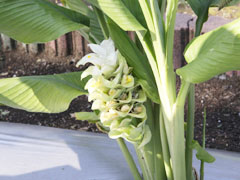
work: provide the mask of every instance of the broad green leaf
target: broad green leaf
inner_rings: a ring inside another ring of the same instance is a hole
[[[177,70],[177,74],[187,81],[193,83],[200,83],[210,79],[215,76],[228,71],[240,70],[240,18],[217,29],[200,36],[194,39],[187,47],[184,55],[186,60],[189,64]]]
[[[78,112],[74,114],[76,115],[75,116],[77,120],[86,120],[91,123],[95,123],[99,121],[100,119],[101,118],[97,115],[96,114],[95,112]]]
[[[125,5],[121,0],[86,0],[89,2],[93,5],[100,9],[116,23],[124,30],[127,31],[139,31],[144,30],[145,32],[145,29],[136,18],[128,9]]]
[[[141,84],[146,92],[149,98],[153,101],[157,103],[159,103],[159,98],[157,89],[152,71],[147,59],[147,57],[143,55],[125,32],[112,21],[108,18],[108,23],[110,34],[110,36],[113,40],[117,48],[120,52],[125,58],[130,66],[133,67],[133,72],[137,78],[141,79]]]
[[[193,140],[192,144],[192,148],[196,150],[197,152],[196,156],[197,158],[198,159],[205,162],[209,163],[213,163],[215,160],[215,158],[211,155],[204,149],[201,147],[197,141]]]
[[[90,9],[82,0],[66,0],[66,3],[69,8],[86,16],[89,17],[90,21],[90,26],[89,35],[90,37],[88,37],[87,40],[92,43],[99,43],[104,39],[102,31],[97,19],[95,12]],[[90,38],[91,37],[94,41],[94,42],[90,40]],[[85,38],[87,36],[83,34]]]
[[[0,103],[14,108],[21,109],[32,112],[56,113],[61,112],[66,110],[73,99],[79,96],[87,93],[84,89],[85,84],[87,80],[85,77],[84,82],[80,80],[82,72],[76,72],[72,73],[68,73],[55,75],[35,76],[31,76],[12,78],[0,79]]]
[[[15,39],[26,43],[41,42],[45,42],[53,40],[66,33],[72,31],[77,30],[82,28],[88,31],[88,27],[90,22],[88,17],[74,11],[56,5],[45,0],[0,0],[0,32],[5,34]]]
[[[84,15],[88,17],[92,15],[93,15],[93,13],[86,4],[86,3],[83,2],[83,0],[65,0],[66,5],[71,9]]]

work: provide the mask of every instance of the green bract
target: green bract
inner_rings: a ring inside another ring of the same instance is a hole
[[[115,139],[121,137],[132,143],[136,144],[141,147],[148,143],[151,138],[151,133],[149,127],[145,123],[147,118],[146,109],[143,104],[147,99],[144,92],[131,73],[133,68],[128,67],[126,60],[117,50],[116,52],[112,39],[104,40],[100,45],[92,44],[89,45],[94,53],[91,53],[82,58],[77,64],[77,66],[88,63],[92,63],[94,65],[87,68],[83,73],[81,77],[84,78],[90,75],[93,77],[87,82],[85,88],[89,93],[88,100],[93,101],[92,110],[100,110],[100,120],[103,125],[109,129],[108,137]]]

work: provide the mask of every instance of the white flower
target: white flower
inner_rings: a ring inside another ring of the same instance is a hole
[[[113,72],[114,71],[117,64],[117,55],[118,53],[115,49],[113,41],[110,39],[106,40],[104,40],[100,45],[94,44],[90,44],[88,45],[93,52],[93,53],[88,54],[81,59],[77,64],[76,66],[83,65],[87,63],[91,63],[97,67],[98,68],[97,72],[99,75],[99,70],[102,74],[106,74],[105,75]],[[89,74],[94,71],[93,68],[87,70],[89,71],[88,74]],[[84,75],[86,78],[86,74],[84,74],[83,79]]]

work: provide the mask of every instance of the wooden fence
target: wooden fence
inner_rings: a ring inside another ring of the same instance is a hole
[[[91,51],[87,45],[89,43],[77,32],[72,32],[64,35],[60,37],[56,40],[43,44],[36,44],[38,43],[30,44],[25,44],[14,40],[3,34],[1,34],[0,39],[0,52],[5,53],[14,51],[15,53],[23,51],[32,56],[37,56],[43,54],[48,58],[55,57],[60,57],[64,58],[70,55],[76,58],[80,58]],[[194,31],[189,28],[179,28],[175,30],[174,47],[174,65],[175,69],[180,67],[184,65],[185,61],[183,55],[184,50],[186,46],[193,37]],[[234,76],[240,76],[240,71],[234,71],[228,72],[225,74],[231,77]],[[130,37],[133,38],[133,34],[129,33]]]

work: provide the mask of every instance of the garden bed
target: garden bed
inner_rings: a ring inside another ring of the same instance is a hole
[[[207,110],[206,145],[208,147],[233,151],[240,152],[240,77],[231,77],[221,76],[221,78],[215,78],[205,83],[200,84],[196,86],[196,119],[195,138],[201,141],[203,115],[201,114],[205,106]],[[2,106],[0,108],[2,112],[0,115],[0,121],[14,122],[19,123],[34,124],[42,126],[56,127],[68,129],[92,131],[95,132],[99,132],[93,124],[88,124],[87,122],[77,121],[71,116],[71,113],[82,111],[90,111],[91,104],[87,102],[87,98],[85,96],[81,96],[72,102],[68,111],[62,113],[56,114],[31,113]],[[80,70],[74,67],[77,60],[73,60],[71,56],[67,58],[54,58],[51,60],[46,61],[44,56],[33,57],[25,56],[25,52],[19,55],[19,53],[8,53],[3,57],[1,57],[2,61],[0,77],[1,78],[17,76],[36,75],[62,73],[72,71],[77,71]]]

